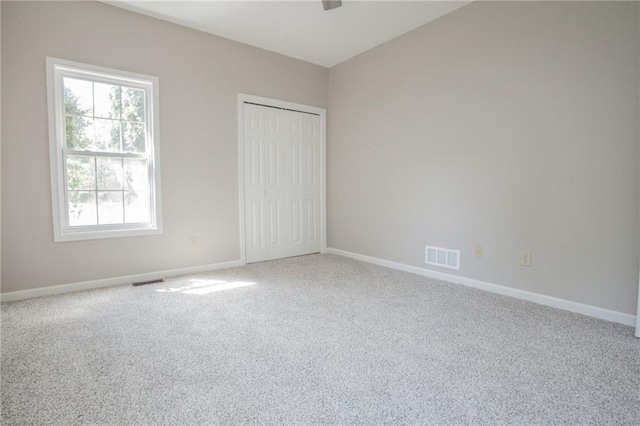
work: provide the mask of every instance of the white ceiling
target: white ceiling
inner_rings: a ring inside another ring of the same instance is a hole
[[[210,1],[189,1],[104,0],[105,3],[193,28],[254,46],[327,67],[335,65],[465,5],[471,1],[373,1],[343,0],[343,6],[330,11],[323,11],[321,0],[256,1],[234,0]]]

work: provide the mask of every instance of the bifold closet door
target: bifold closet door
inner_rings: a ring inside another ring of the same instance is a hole
[[[320,198],[319,171],[320,119],[316,115],[244,103],[244,142],[245,246],[247,263],[320,252]]]

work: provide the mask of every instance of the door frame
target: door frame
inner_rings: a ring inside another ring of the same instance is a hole
[[[244,198],[245,194],[244,173],[244,111],[243,106],[245,102],[257,104],[269,107],[291,110],[319,115],[320,119],[320,232],[320,253],[326,253],[326,109],[274,99],[251,95],[242,93],[238,93],[238,179],[239,201],[239,227],[240,249],[240,260],[242,265],[246,265],[245,226],[246,215]]]

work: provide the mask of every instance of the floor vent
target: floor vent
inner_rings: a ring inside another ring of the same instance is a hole
[[[425,253],[425,263],[431,265],[458,270],[460,269],[460,251],[431,246],[426,246]]]
[[[141,282],[132,283],[132,286],[139,286],[151,284],[162,283],[164,282],[164,279],[156,279],[158,280],[153,280]]]

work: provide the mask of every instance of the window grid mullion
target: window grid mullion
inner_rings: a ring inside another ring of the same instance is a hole
[[[98,185],[98,175],[97,160],[97,156],[94,156],[94,174],[95,186],[94,193],[95,191],[96,209],[96,225],[100,226],[99,206]]]
[[[67,226],[70,226],[69,201],[69,193],[68,182],[67,175],[68,177],[67,163],[67,159],[66,154],[64,148],[62,151],[62,172],[63,188],[65,204],[64,205],[64,215],[65,221]],[[65,136],[66,139],[66,133]]]
[[[124,153],[124,143],[123,139],[124,139],[123,135],[122,116],[122,102],[123,90],[123,86],[120,86],[119,108],[119,116],[120,136],[120,151]]]
[[[119,120],[120,136],[120,152],[124,152],[124,132],[123,123],[122,119]]]
[[[70,149],[66,148],[68,149],[63,149],[65,155],[80,155],[91,156],[110,157],[125,158],[142,159],[146,159],[150,156],[147,154],[128,153],[118,152],[107,152],[101,151],[79,150]]]
[[[123,220],[123,224],[127,223],[126,222],[126,218],[125,199],[125,179],[124,162],[124,158],[121,158],[122,178],[122,191],[121,189],[122,195],[122,202]]]
[[[92,108],[93,140],[93,145],[96,146],[97,140],[96,126],[95,113],[95,82],[91,81],[92,92],[91,90],[92,96]],[[97,174],[97,170],[96,168],[96,172]]]
[[[98,179],[97,156],[94,156],[94,168],[95,190],[94,188],[96,207],[96,225],[99,226],[100,224],[99,204]],[[95,82],[93,81],[91,82],[92,92],[92,111],[93,133],[93,146],[96,146],[97,140],[95,113]]]

